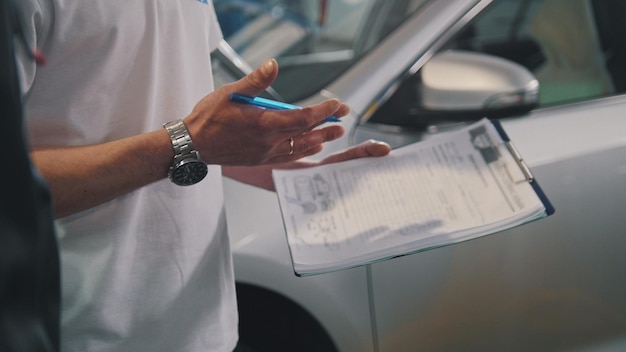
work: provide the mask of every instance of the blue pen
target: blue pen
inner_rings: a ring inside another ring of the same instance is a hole
[[[244,95],[237,93],[232,93],[230,97],[231,101],[238,103],[246,104],[267,109],[276,110],[290,110],[301,109],[301,107],[294,105],[260,97],[253,97]],[[330,116],[325,119],[326,122],[339,122],[340,119],[334,116]]]

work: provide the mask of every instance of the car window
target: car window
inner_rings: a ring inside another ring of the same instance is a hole
[[[214,4],[225,39],[252,67],[256,67],[268,58],[275,57],[279,63],[281,72],[273,87],[285,101],[298,101],[318,92],[335,79],[387,36],[407,18],[422,7],[428,0],[311,0],[304,1],[293,0],[215,0]]]
[[[529,69],[539,79],[540,105],[544,106],[608,96],[624,92],[626,84],[626,71],[623,64],[626,57],[626,46],[623,39],[626,34],[626,25],[620,17],[626,9],[626,2],[620,1],[592,0],[501,0],[496,1],[470,24],[448,47],[474,51],[500,56],[517,62]]]

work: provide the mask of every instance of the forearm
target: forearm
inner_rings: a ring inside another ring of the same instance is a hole
[[[270,190],[274,190],[271,174],[272,167],[302,167],[310,165],[305,161],[292,162],[320,152],[323,144],[341,137],[345,130],[339,125],[327,125],[316,128],[329,116],[345,116],[349,111],[348,106],[334,99],[301,109],[281,111],[266,110],[232,103],[229,98],[231,93],[236,92],[253,96],[258,95],[270,85],[278,74],[278,68],[275,60],[269,60],[243,79],[224,86],[202,98],[194,107],[189,115],[183,119],[196,149],[205,160],[225,167],[224,175]],[[56,217],[63,217],[98,205],[166,177],[173,158],[172,144],[167,132],[163,130],[98,145],[64,148],[40,148],[32,152],[32,159],[47,181],[51,190]],[[243,167],[229,167],[225,165],[259,165],[274,164],[273,166]]]
[[[166,177],[173,158],[173,152],[170,140],[165,130],[163,130],[102,144],[77,147],[47,148],[38,148],[31,153],[33,161],[46,180],[52,193],[55,216],[59,218],[93,207]]]

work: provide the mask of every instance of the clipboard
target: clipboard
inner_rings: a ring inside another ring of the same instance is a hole
[[[556,211],[528,166],[507,135],[499,121],[486,119],[394,150],[390,155],[380,158],[365,158],[301,169],[273,170],[273,176],[295,276],[314,275],[366,265],[499,233],[552,215]]]
[[[533,188],[544,205],[548,216],[555,213],[555,209],[535,178],[532,172],[510,139],[499,120],[489,120],[493,125],[505,144],[507,148],[515,160],[522,171],[527,181]]]

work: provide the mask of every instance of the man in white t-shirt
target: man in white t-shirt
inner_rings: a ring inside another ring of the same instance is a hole
[[[39,67],[27,60],[19,60],[33,160],[50,185],[56,214],[62,267],[62,351],[231,351],[237,343],[237,318],[232,263],[226,228],[221,180],[222,174],[272,190],[271,167],[307,167],[313,163],[296,160],[319,152],[323,143],[343,135],[342,127],[336,124],[313,130],[327,115],[344,116],[349,108],[335,99],[300,110],[276,112],[233,104],[227,99],[232,91],[255,96],[271,84],[279,71],[275,60],[269,60],[243,80],[213,91],[210,53],[222,38],[210,0],[110,0],[97,2],[74,0],[20,0],[27,17],[25,30],[31,42],[38,44],[48,58],[45,66]],[[325,159],[324,163],[389,153],[389,146],[371,141]]]

